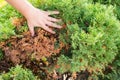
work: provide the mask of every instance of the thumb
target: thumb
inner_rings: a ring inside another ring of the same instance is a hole
[[[29,30],[30,30],[32,36],[34,36],[34,26],[30,25],[27,26],[29,26]]]

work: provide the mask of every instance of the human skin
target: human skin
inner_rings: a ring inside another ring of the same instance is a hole
[[[55,14],[59,14],[59,12],[57,11],[50,11],[52,12],[48,11],[44,11],[36,8],[31,4],[27,1],[29,0],[5,0],[14,7],[27,19],[27,23],[32,36],[34,36],[35,32],[34,31],[34,27],[40,27],[49,32],[53,34],[55,34],[55,32],[49,28],[51,27],[58,28],[62,28],[62,26],[55,24],[61,20],[51,17],[49,16]]]

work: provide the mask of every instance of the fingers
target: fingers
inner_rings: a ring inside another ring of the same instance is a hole
[[[48,11],[47,13],[48,15],[59,14],[59,11]]]
[[[63,27],[52,22],[48,22],[46,23],[47,25],[48,26],[56,28],[61,28]]]
[[[47,26],[43,26],[42,28],[47,31],[53,34],[54,34],[56,33]]]
[[[44,13],[47,13],[48,17],[46,18],[50,21],[55,22],[60,22],[62,20],[51,17],[49,17],[49,15],[58,14],[59,14],[59,11],[49,11]]]
[[[34,26],[28,25],[29,26],[29,30],[30,30],[32,36],[34,36]]]
[[[42,28],[47,31],[53,34],[54,34],[56,33],[47,26],[43,26],[40,28]],[[32,36],[34,36],[35,32],[34,31],[34,26],[28,25],[29,26],[29,30],[30,30]]]
[[[56,24],[57,22],[60,22],[61,20],[51,17],[48,15],[59,14],[59,11],[49,11],[49,12],[46,12],[46,11],[39,11],[39,10],[35,11],[37,13],[33,14],[33,16],[31,16],[27,19],[28,25],[30,31],[32,36],[34,36],[35,33],[35,31],[34,31],[34,27],[40,27],[43,28],[45,30],[53,34],[55,34],[55,32],[53,30],[49,28],[49,25],[50,27],[54,27],[54,28],[63,28],[61,26]],[[36,14],[37,14],[37,15]],[[33,17],[34,16],[34,17]]]
[[[53,18],[51,17],[46,18],[49,20],[47,21],[56,22],[60,22],[62,20],[60,19]]]

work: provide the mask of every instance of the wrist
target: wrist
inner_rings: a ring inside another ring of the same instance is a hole
[[[29,0],[6,0],[6,1],[18,10],[21,14],[27,18],[30,13],[34,13],[33,12],[35,9],[35,7],[31,4],[27,1]]]
[[[26,9],[28,10],[21,12],[22,14],[26,19],[30,17],[31,15],[32,17],[32,13],[33,15],[36,10],[37,9],[33,7],[29,7],[29,8]]]

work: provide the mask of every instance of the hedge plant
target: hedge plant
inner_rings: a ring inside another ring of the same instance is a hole
[[[31,71],[27,69],[23,69],[21,66],[17,65],[16,67],[12,67],[8,73],[4,73],[0,75],[0,80],[40,80],[36,78],[38,77],[35,77]]]
[[[120,0],[92,0],[93,2],[97,2],[108,5],[112,5],[115,6],[116,9],[114,11],[117,16],[117,17],[120,21],[120,13],[119,15],[120,11]]]
[[[108,5],[103,5],[98,3],[94,4],[91,3],[86,0],[66,0],[62,1],[56,0],[51,0],[47,1],[45,0],[40,7],[42,7],[43,10],[48,10],[46,9],[53,10],[55,9],[58,10],[62,13],[59,16],[63,19],[63,23],[67,25],[67,29],[62,31],[61,30],[60,39],[61,40],[67,44],[71,45],[70,46],[67,56],[66,54],[61,56],[58,60],[58,64],[62,67],[58,70],[63,72],[67,71],[69,71],[73,72],[85,70],[87,69],[90,73],[98,74],[102,74],[102,72],[109,63],[112,63],[118,53],[118,46],[117,46],[120,40],[120,36],[117,34],[120,34],[120,29],[119,25],[120,25],[119,21],[118,21],[114,12],[115,9],[116,8],[111,5],[107,6]],[[66,64],[63,63],[65,62]]]
[[[8,5],[4,6],[4,7],[0,9],[0,41],[3,40],[8,39],[10,36],[15,35],[16,35],[15,31],[15,27],[12,23],[12,18],[17,17],[21,17],[20,13],[17,12],[12,6]]]

